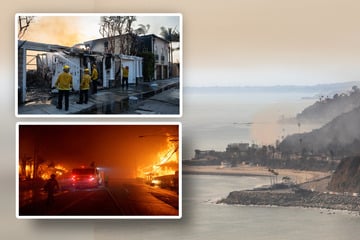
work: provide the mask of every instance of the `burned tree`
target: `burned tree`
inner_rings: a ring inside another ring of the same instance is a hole
[[[131,55],[136,41],[136,31],[132,28],[132,24],[136,21],[136,16],[102,16],[101,19],[101,25],[99,31],[102,36],[107,38],[106,52],[110,54],[115,54],[117,53],[122,54]]]
[[[36,17],[30,16],[19,16],[18,19],[18,39],[22,39],[22,38],[25,34],[30,25],[30,24],[34,19]]]

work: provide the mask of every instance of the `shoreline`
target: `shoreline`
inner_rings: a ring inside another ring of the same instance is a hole
[[[272,189],[268,188],[262,189],[254,189],[230,192],[228,196],[218,201],[217,204],[253,206],[267,206],[290,207],[298,207],[345,211],[356,212],[360,217],[360,197],[341,194],[330,194],[327,188],[328,183],[331,178],[331,174],[327,172],[304,171],[289,169],[275,169],[278,174],[278,179],[280,183],[284,176],[290,177],[296,184],[285,189]],[[222,168],[219,166],[183,166],[183,174],[206,175],[241,176],[273,177],[268,168],[243,165],[245,166],[230,168]]]
[[[340,195],[316,192],[312,192],[308,190],[300,189],[295,190],[284,191],[278,190],[255,190],[231,191],[227,197],[217,201],[217,204],[237,205],[252,206],[267,206],[290,207],[297,207],[310,208],[346,211],[357,213],[360,217],[360,197]]]
[[[200,175],[213,175],[230,176],[252,176],[257,177],[255,176],[262,177],[266,177],[270,176],[268,174],[252,173],[234,172],[221,172],[203,171],[198,171],[186,170],[181,173],[185,174]]]
[[[274,177],[267,167],[253,166],[243,165],[235,167],[229,168],[223,168],[220,166],[193,166],[183,165],[182,174],[207,175],[212,175],[245,176]],[[296,184],[303,184],[309,182],[313,182],[320,179],[330,176],[330,173],[326,172],[308,171],[297,170],[291,169],[275,169],[278,174],[277,179],[280,183],[283,177],[288,177]]]

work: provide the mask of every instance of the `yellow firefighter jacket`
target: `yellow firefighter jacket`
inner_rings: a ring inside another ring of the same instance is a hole
[[[91,76],[91,80],[95,81],[98,80],[98,72],[96,68],[93,68]]]
[[[80,85],[80,90],[88,90],[90,87],[91,76],[89,74],[85,73],[82,78]]]
[[[58,90],[70,90],[72,87],[72,76],[71,74],[66,72],[62,72],[58,77],[56,82],[55,85],[56,86]]]
[[[129,72],[128,68],[123,68],[123,77],[129,78],[128,77]]]

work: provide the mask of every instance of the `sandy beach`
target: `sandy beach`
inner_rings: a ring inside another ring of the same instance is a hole
[[[235,167],[229,168],[221,168],[221,166],[191,166],[183,165],[183,174],[197,174],[220,175],[227,175],[250,176],[274,176],[273,173],[269,172],[269,169],[265,167],[251,166],[247,165],[243,165]],[[294,183],[299,184],[316,180],[317,179],[321,179],[330,175],[330,173],[326,172],[307,171],[303,171],[291,169],[273,169],[279,174],[277,177],[278,182],[281,182],[283,177],[289,177]]]

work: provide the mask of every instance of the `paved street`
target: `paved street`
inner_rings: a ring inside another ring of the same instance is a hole
[[[141,115],[150,114],[179,114],[179,100],[180,102],[179,93],[179,88],[172,88],[162,92],[151,97],[147,99],[141,100],[135,99],[131,105],[130,110],[126,113],[131,114],[143,114]]]
[[[179,196],[174,192],[168,190],[152,187],[134,179],[111,179],[108,186],[100,186],[95,188],[73,189],[69,189],[63,190],[55,195],[55,202],[50,205],[46,204],[46,193],[39,191],[33,193],[31,199],[20,199],[19,216],[124,216],[179,216]]]
[[[89,100],[87,104],[77,104],[79,96],[78,93],[71,93],[69,100],[69,110],[65,112],[64,108],[60,110],[56,108],[56,104],[57,100],[56,96],[52,98],[45,98],[23,104],[18,106],[18,112],[19,116],[54,115],[67,115],[75,114],[79,115],[98,114],[122,114],[126,115],[131,114],[137,115],[146,114],[179,114],[180,110],[179,83],[179,78],[174,78],[172,79],[161,80],[135,85],[130,85],[129,88],[112,88],[99,90],[98,93],[89,95]],[[145,103],[149,98],[153,99],[152,101]],[[143,102],[146,106],[141,105]],[[171,92],[167,92],[171,89]]]

